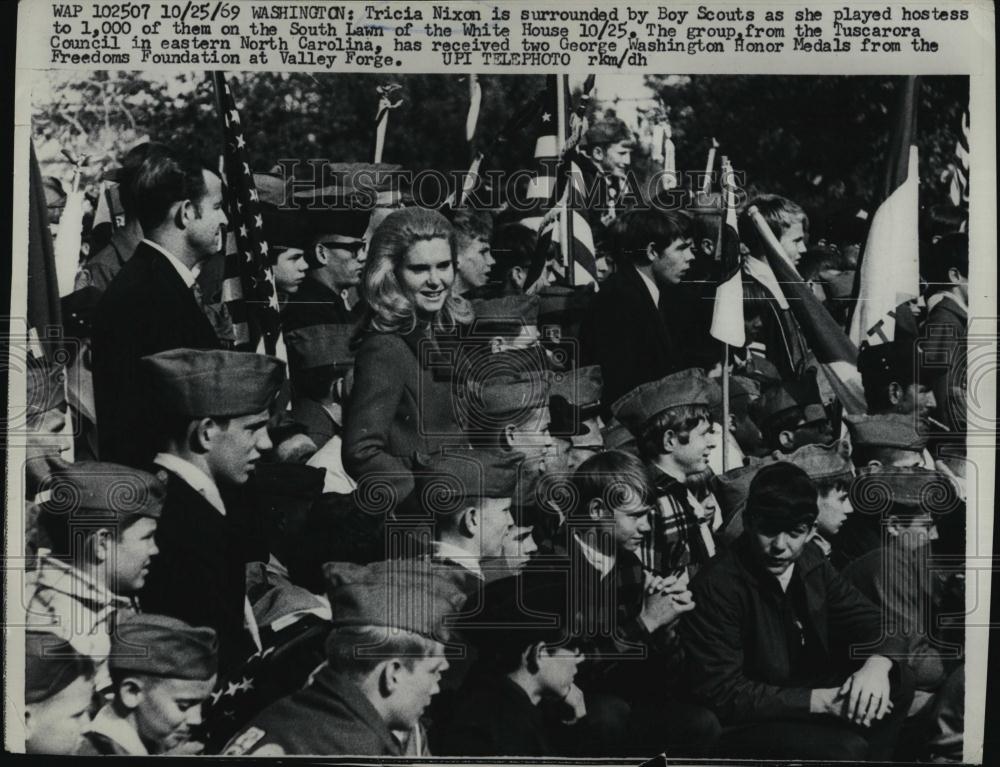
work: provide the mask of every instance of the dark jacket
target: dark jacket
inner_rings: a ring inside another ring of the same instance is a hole
[[[349,310],[340,294],[326,285],[314,279],[306,278],[300,285],[299,289],[289,297],[282,311],[282,326],[285,333],[305,327],[326,324],[352,324],[359,318]]]
[[[604,386],[602,400],[605,413],[610,413],[610,406],[620,397],[643,383],[655,380],[682,369],[683,362],[677,335],[684,329],[668,327],[665,316],[654,303],[647,286],[632,264],[622,264],[617,272],[608,278],[594,298],[592,309],[581,326],[582,365],[599,364],[602,370]]]
[[[402,755],[401,747],[388,728],[378,712],[354,682],[324,666],[303,689],[273,704],[253,719],[251,723],[232,739],[223,753],[227,755],[252,755],[267,746],[269,755],[354,756],[376,757]]]
[[[229,508],[224,516],[183,480],[171,472],[160,469],[166,474],[166,498],[155,536],[159,554],[154,557],[140,597],[142,611],[173,616],[196,626],[208,626],[216,630],[219,636],[220,677],[239,666],[252,652],[252,644],[244,623],[245,564],[253,557],[247,550],[245,529],[241,528],[236,510]]]
[[[452,371],[455,355],[430,353],[437,345],[431,338],[427,325],[423,324],[407,335],[371,332],[362,341],[356,355],[354,385],[345,408],[343,444],[343,461],[346,470],[359,484],[366,475],[376,474],[395,489],[397,501],[405,498],[413,489],[412,471],[416,454],[432,454],[444,446],[466,446],[468,442],[457,419],[457,409],[453,393]]]
[[[143,356],[178,348],[213,349],[221,346],[212,325],[198,304],[193,293],[163,254],[147,244],[141,242],[135,253],[113,280],[98,304],[93,325],[93,378],[101,460],[137,465],[147,464],[154,454],[155,427],[147,419],[151,406],[146,385],[140,376],[139,361]]]
[[[317,448],[321,448],[334,436],[339,434],[341,430],[327,410],[317,401],[303,397],[293,398],[291,410],[289,412],[292,421],[304,427],[306,435],[314,442]]]
[[[711,560],[691,582],[696,608],[681,621],[681,633],[689,664],[691,691],[698,700],[713,709],[724,725],[808,714],[812,688],[839,686],[850,672],[849,644],[863,654],[883,654],[890,657],[906,650],[900,639],[883,635],[881,612],[833,569],[817,547],[806,546],[796,563],[787,594],[776,578],[753,563],[747,534]],[[809,643],[814,661],[805,675],[793,680],[791,646],[783,617],[794,589],[801,589],[809,616],[802,616],[804,642]]]
[[[937,412],[941,420],[953,432],[961,434],[967,430],[966,414],[966,373],[968,362],[967,339],[968,315],[960,306],[948,297],[944,297],[930,310],[923,327],[923,337],[929,339],[936,349],[947,350],[947,373],[944,369],[930,381],[937,405]]]
[[[543,757],[552,755],[543,714],[540,708],[533,704],[525,691],[504,675],[482,673],[470,678],[459,693],[456,716],[446,729],[442,754],[457,756],[486,756],[490,757],[521,756]]]

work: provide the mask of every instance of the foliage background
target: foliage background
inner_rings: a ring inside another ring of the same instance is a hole
[[[701,169],[712,135],[752,188],[788,195],[819,217],[847,206],[877,203],[899,78],[860,76],[650,76],[645,79],[671,122],[679,169]],[[44,175],[64,176],[70,166],[60,152],[91,156],[84,180],[93,182],[131,145],[145,136],[196,152],[208,160],[219,155],[221,138],[213,91],[204,73],[161,75],[148,72],[94,72],[85,77],[53,70],[33,91],[33,133]],[[289,73],[234,73],[254,170],[267,170],[280,158],[326,158],[332,161],[367,161],[371,157],[378,86],[385,83],[385,76]],[[432,168],[446,172],[467,167],[470,151],[463,134],[468,102],[468,78],[448,75],[404,75],[393,78],[402,86],[403,105],[390,114],[384,159],[412,170]],[[948,163],[952,160],[962,113],[969,103],[967,77],[922,77],[918,123],[922,193],[926,205],[946,203]],[[541,76],[482,76],[483,98],[477,135],[488,142],[510,114],[544,86]],[[508,144],[499,146],[490,160],[491,166],[508,171],[533,167],[534,136],[527,130]],[[638,150],[633,164],[640,176],[651,169],[647,151]]]

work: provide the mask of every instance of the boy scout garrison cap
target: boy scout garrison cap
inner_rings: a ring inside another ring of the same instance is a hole
[[[92,678],[96,667],[91,659],[78,653],[69,643],[48,632],[27,631],[25,638],[25,657],[24,700],[25,704],[34,704],[42,702],[61,692],[80,677]]]
[[[600,365],[591,365],[575,368],[569,371],[558,373],[553,376],[551,389],[550,393],[552,397],[561,396],[568,402],[585,412],[600,406],[603,389],[603,379]]]
[[[635,436],[640,436],[643,428],[652,418],[669,409],[686,406],[708,406],[711,400],[711,389],[712,383],[701,369],[691,368],[639,386],[617,400],[612,406],[613,415]]]
[[[538,295],[514,295],[494,299],[474,300],[472,305],[475,316],[473,331],[476,335],[498,335],[510,337],[517,336],[524,327],[537,327],[540,301]]]
[[[371,626],[405,630],[430,638],[443,640],[447,638],[446,617],[460,611],[466,599],[455,577],[445,568],[437,567],[427,558],[385,560],[364,566],[348,562],[327,562],[323,569],[327,585],[334,628]]]
[[[174,413],[195,417],[235,417],[259,412],[271,406],[284,380],[284,363],[276,357],[248,352],[216,350],[176,349],[143,357],[141,362],[160,406]]]
[[[293,370],[306,370],[329,366],[346,368],[353,365],[354,355],[350,348],[350,343],[354,330],[353,325],[333,324],[321,324],[300,328],[284,334],[289,356],[289,367]]]
[[[849,482],[853,475],[852,466],[846,454],[846,445],[840,441],[827,445],[813,444],[802,446],[783,459],[803,469],[812,481],[829,481],[840,477]]]
[[[459,510],[463,502],[470,498],[492,498],[496,499],[513,498],[517,487],[518,471],[524,456],[517,452],[479,448],[453,453],[443,453],[420,457],[414,469],[417,497],[425,510],[436,512],[447,513]]]
[[[550,377],[547,371],[524,370],[519,378],[500,384],[487,384],[470,392],[471,412],[476,412],[488,419],[500,419],[525,414],[529,411],[547,406],[550,394]]]
[[[209,627],[194,627],[174,617],[152,614],[136,614],[118,623],[112,639],[109,667],[112,672],[129,672],[166,678],[192,680],[207,680],[216,675],[218,668],[218,642],[216,632]]]
[[[619,450],[634,451],[636,444],[636,437],[620,422],[616,419],[612,419],[601,431],[605,450]]]
[[[165,486],[152,474],[143,470],[113,463],[80,461],[75,463],[68,463],[53,470],[43,482],[38,496],[42,514],[67,518],[78,516],[97,521],[136,515],[156,519],[160,517],[166,494]]]
[[[885,447],[921,452],[926,446],[926,437],[920,434],[915,427],[914,416],[910,414],[895,414],[844,416],[852,442],[855,447]]]
[[[851,502],[857,512],[876,513],[890,510],[895,505],[918,507],[928,512],[941,513],[951,512],[958,508],[961,502],[952,482],[941,472],[920,467],[894,467],[861,474],[851,488]]]

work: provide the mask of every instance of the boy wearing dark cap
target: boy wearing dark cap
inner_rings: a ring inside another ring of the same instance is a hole
[[[156,477],[144,471],[109,463],[79,462],[54,471],[41,485],[38,523],[42,543],[37,567],[28,574],[26,623],[34,630],[49,632],[70,644],[81,654],[95,661],[98,691],[108,685],[107,663],[114,621],[133,609],[130,598],[142,590],[159,549],[154,538],[164,505],[166,489]]]
[[[554,460],[554,445],[550,430],[551,414],[549,406],[550,377],[539,370],[522,370],[516,379],[501,383],[487,381],[481,386],[471,386],[467,407],[466,430],[471,442],[509,453],[518,453],[522,458],[526,475],[541,475]]]
[[[892,757],[900,727],[912,698],[912,682],[908,670],[890,660],[906,649],[898,637],[884,634],[881,612],[838,574],[817,548],[807,546],[818,515],[816,490],[804,470],[783,461],[761,468],[751,482],[744,517],[746,529],[739,540],[700,571],[691,586],[698,607],[682,624],[681,633],[691,666],[692,693],[715,711],[724,727],[719,756],[760,759],[887,760]]]
[[[645,566],[658,575],[666,576],[681,568],[695,568],[705,563],[716,551],[711,531],[722,522],[705,511],[686,486],[687,478],[705,471],[717,439],[712,430],[709,406],[714,384],[699,369],[689,369],[640,386],[613,404],[614,415],[637,438],[640,454],[653,472],[658,501],[652,520],[653,532],[643,544],[640,556]]]
[[[890,467],[921,466],[924,462],[924,453],[927,442],[926,437],[918,433],[913,417],[903,414],[888,413],[879,415],[858,415],[845,418],[852,445],[851,458],[857,470]]]
[[[371,214],[371,208],[359,196],[353,182],[356,174],[367,167],[358,163],[335,166],[335,181],[327,187],[306,190],[295,194],[293,199],[304,207],[299,212],[308,219],[308,234],[303,242],[310,269],[298,290],[285,305],[281,315],[285,332],[316,324],[352,324],[357,318],[343,298],[344,292],[359,285],[366,256],[367,243],[364,238]]]
[[[420,717],[437,691],[441,675],[448,667],[444,642],[449,640],[445,617],[460,610],[465,598],[453,579],[426,560],[412,559],[376,563],[364,567],[348,563],[330,563],[326,566],[334,628],[327,641],[327,661],[313,673],[303,689],[267,708],[229,742],[224,755],[280,756],[287,755],[382,757],[403,755],[404,749],[397,732],[417,734]]]
[[[544,701],[562,701],[573,693],[577,668],[584,659],[574,637],[576,628],[565,603],[563,590],[539,574],[526,573],[518,579],[509,578],[493,582],[484,593],[484,610],[466,630],[469,641],[478,646],[478,671],[469,676],[459,692],[455,718],[446,727],[443,753],[456,756],[534,756],[555,756],[548,731],[553,725],[539,706]]]
[[[914,338],[905,338],[875,345],[862,342],[858,357],[858,368],[861,375],[869,415],[893,413],[907,415],[913,419],[915,425],[927,425],[927,419],[937,404]]]
[[[263,221],[262,237],[268,243],[267,259],[272,268],[275,285],[280,301],[284,301],[300,289],[309,269],[306,252],[310,245],[309,236],[308,221],[301,211],[284,209],[261,202],[261,214]]]
[[[586,460],[604,449],[601,433],[604,424],[600,414],[603,384],[600,366],[593,365],[576,368],[554,375],[550,396],[550,411],[552,418],[551,432],[555,441],[556,452],[560,457],[557,463],[567,471],[573,471]]]
[[[850,494],[854,478],[852,467],[847,458],[848,447],[843,443],[839,442],[829,445],[807,445],[787,456],[787,461],[804,470],[818,491],[816,528],[809,542],[821,550],[824,555],[832,558],[833,541],[853,512]]]
[[[418,498],[421,504],[421,513],[434,515],[434,524],[431,560],[463,574],[470,591],[477,589],[485,580],[482,564],[484,560],[499,560],[503,554],[503,546],[514,521],[511,512],[511,503],[516,491],[521,456],[517,453],[480,449],[430,456],[415,474]]]
[[[144,614],[134,616],[118,624],[109,662],[115,697],[96,714],[85,737],[86,743],[79,753],[86,755],[126,755],[139,756],[168,752],[189,742],[194,730],[202,721],[201,706],[215,687],[217,670],[217,639],[213,629],[191,627],[182,621],[162,615]]]
[[[141,596],[145,610],[179,618],[195,626],[210,626],[219,634],[221,672],[227,673],[249,655],[246,628],[255,631],[245,594],[245,562],[256,558],[246,551],[245,520],[227,508],[221,492],[245,484],[262,453],[272,448],[267,429],[270,410],[284,379],[284,363],[274,357],[252,353],[180,349],[143,358],[142,362],[162,419],[160,451],[154,459],[167,485],[167,499],[156,541],[163,554],[151,569]]]
[[[827,444],[833,441],[834,437],[828,414],[821,403],[814,377],[810,376],[801,381],[788,381],[768,389],[763,394],[758,406],[758,415],[765,446],[769,450],[787,454],[805,445],[816,444]]]
[[[82,743],[83,734],[89,724],[94,691],[95,666],[89,658],[78,653],[67,642],[53,641],[52,634],[29,631],[25,635],[26,649],[24,673],[24,732],[26,754],[67,755],[75,754]]]

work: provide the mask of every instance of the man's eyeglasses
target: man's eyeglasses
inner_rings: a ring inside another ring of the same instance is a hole
[[[320,244],[325,248],[332,250],[344,250],[356,257],[363,250],[367,247],[367,241],[362,240],[348,242],[334,241],[321,242]]]

